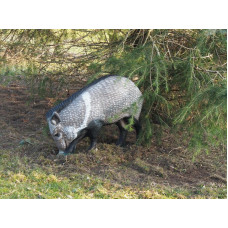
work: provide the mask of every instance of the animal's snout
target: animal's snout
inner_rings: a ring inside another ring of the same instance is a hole
[[[58,151],[60,152],[56,155],[60,155],[61,156],[65,154],[65,152],[61,150]]]

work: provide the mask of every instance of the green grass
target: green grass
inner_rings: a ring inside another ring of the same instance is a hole
[[[227,191],[225,187],[211,184],[210,186],[199,185],[193,188],[176,187],[172,188],[166,186],[158,185],[151,187],[145,187],[136,186],[134,187],[122,186],[118,184],[112,183],[108,180],[103,180],[94,176],[85,175],[76,173],[68,177],[62,176],[58,173],[52,172],[42,169],[42,166],[38,164],[31,164],[31,162],[28,158],[17,156],[17,152],[13,157],[11,152],[6,150],[0,150],[0,198],[5,199],[54,199],[58,198],[65,199],[91,199],[96,198],[105,199],[112,198],[135,199],[139,198],[144,199],[173,199],[180,198],[178,199],[193,198],[226,198]]]

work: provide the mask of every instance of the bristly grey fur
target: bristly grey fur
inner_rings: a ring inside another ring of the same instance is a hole
[[[46,117],[47,119],[50,118],[55,111],[58,112],[59,112],[72,102],[72,101],[85,91],[85,90],[94,85],[102,80],[103,80],[109,77],[120,77],[118,76],[106,75],[108,76],[105,76],[95,80],[89,84],[78,91],[74,93],[68,98],[57,105],[51,109],[46,113]]]
[[[122,132],[127,131],[118,124],[124,124],[122,119],[133,117],[136,122],[135,126],[138,134],[140,126],[136,126],[140,115],[143,101],[142,94],[135,84],[132,81],[125,77],[117,76],[105,76],[91,83],[77,92],[67,99],[51,109],[46,115],[52,137],[55,141],[57,146],[61,152],[65,152],[69,147],[71,152],[75,148],[76,142],[75,140],[87,135],[91,138],[91,145],[94,146],[98,132],[102,125],[116,123]],[[123,139],[119,142],[123,142],[126,135],[125,133],[121,133]]]

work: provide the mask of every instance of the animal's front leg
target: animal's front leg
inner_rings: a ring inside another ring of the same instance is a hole
[[[71,142],[67,149],[64,151],[64,155],[66,155],[70,154],[75,153],[76,146],[78,142],[86,136],[87,132],[87,130],[81,130],[83,131],[79,132],[79,136]]]
[[[98,135],[100,130],[103,125],[101,121],[94,121],[92,124],[91,122],[90,129],[88,132],[88,136],[90,139],[90,145],[88,149],[88,151],[92,149],[96,146],[97,142]]]
[[[97,138],[90,138],[91,142],[90,143],[90,147],[89,145],[88,151],[92,149],[96,146],[97,142]]]
[[[70,154],[74,152],[76,148],[76,146],[79,140],[77,137],[76,139],[75,139],[70,143],[69,147],[65,150],[63,154],[66,155]]]

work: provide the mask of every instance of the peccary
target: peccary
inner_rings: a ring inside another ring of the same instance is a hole
[[[98,134],[102,126],[115,123],[118,127],[120,131],[120,135],[116,145],[124,146],[127,133],[126,126],[128,124],[130,117],[134,119],[134,126],[137,137],[141,128],[138,120],[140,115],[143,101],[142,93],[132,81],[127,78],[119,76],[105,76],[96,80],[72,95],[68,98],[47,112],[46,116],[50,131],[51,134],[59,150],[59,154],[67,155],[74,152],[77,144],[83,137],[89,137],[91,142],[90,146],[88,150],[92,149],[96,144]]]

